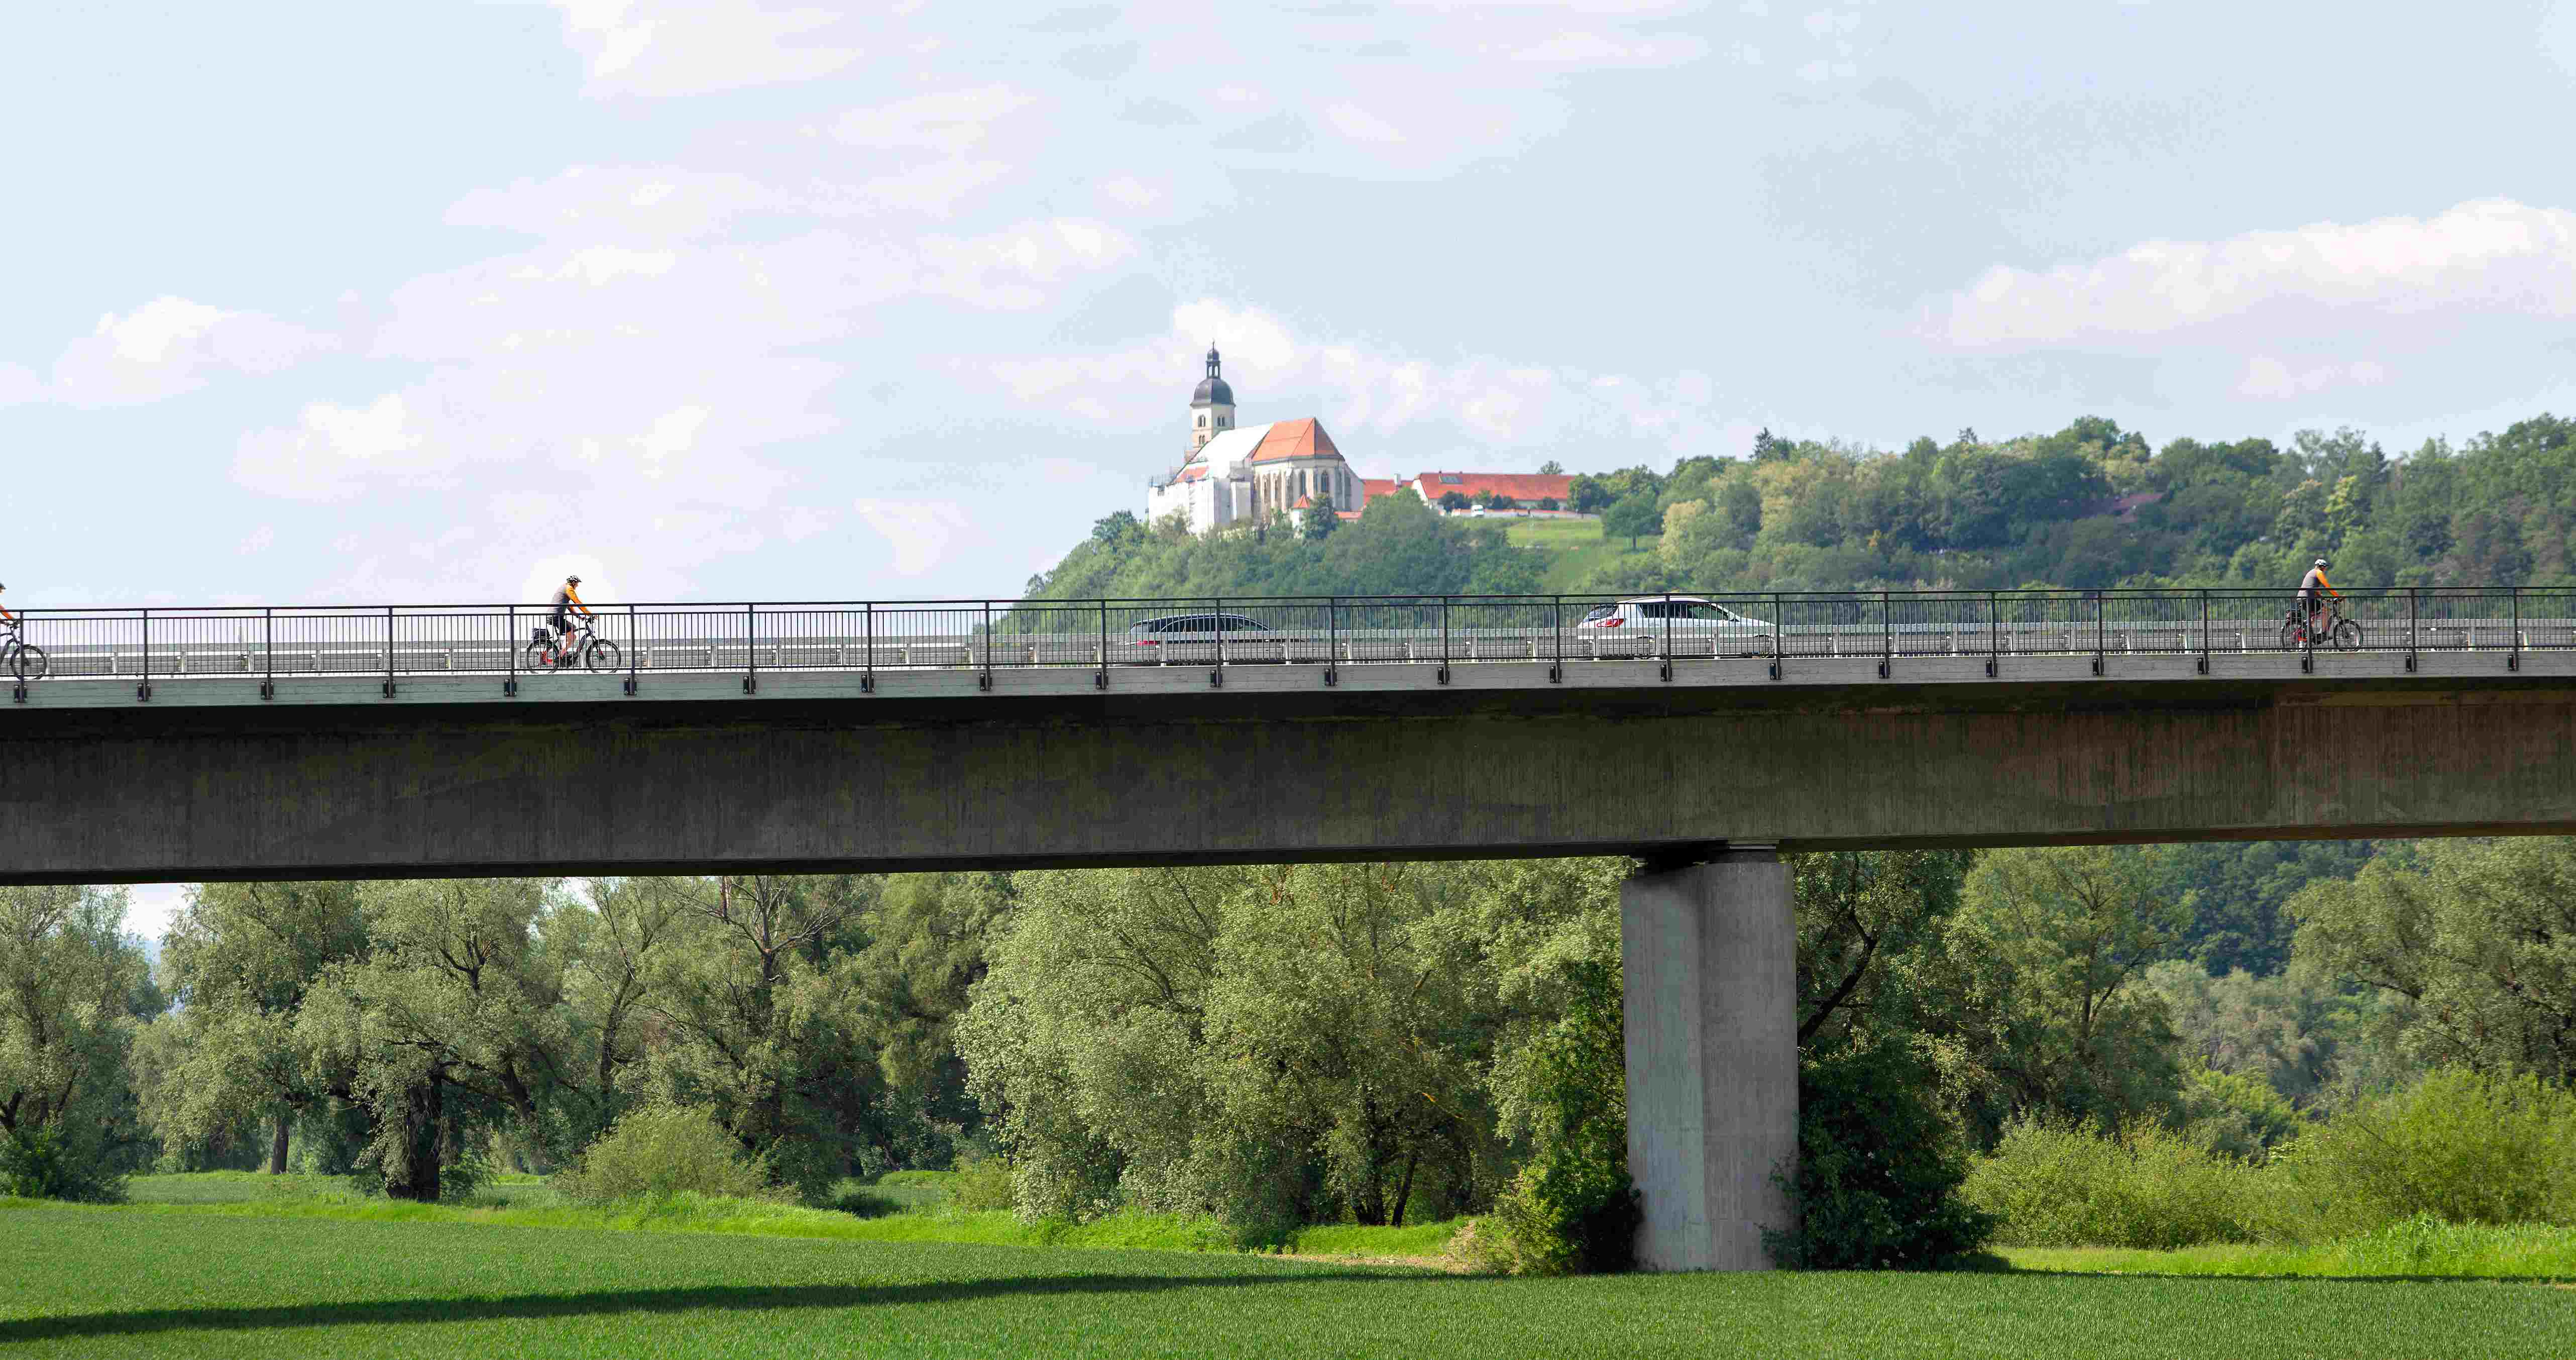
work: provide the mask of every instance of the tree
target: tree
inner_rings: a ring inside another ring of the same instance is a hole
[[[1563,475],[1564,471],[1562,464],[1557,460],[1552,459],[1543,463],[1538,470],[1538,475],[1553,476]]]
[[[128,899],[124,890],[75,887],[0,887],[0,1183],[0,1193],[101,1200],[122,1198],[122,1172],[141,1133],[125,1080],[125,1064],[134,1029],[131,1000],[145,985],[145,959],[119,932]]]
[[[1577,475],[1570,481],[1568,490],[1571,508],[1578,513],[1597,513],[1612,504],[1618,498],[1601,479],[1588,475]]]
[[[566,953],[540,939],[541,923],[558,900],[550,879],[402,881],[368,884],[360,896],[371,947],[362,959],[332,963],[311,985],[292,1025],[295,1042],[319,1085],[360,1117],[365,1136],[359,1164],[382,1176],[387,1196],[429,1202],[472,1187],[466,1147],[488,1133],[514,1125],[538,1143],[569,1152],[560,1096],[590,1076],[562,1001]]]
[[[1339,528],[1341,522],[1333,507],[1328,504],[1320,503],[1310,506],[1303,512],[1300,523],[1300,536],[1310,542],[1321,542]]]
[[[1541,497],[1537,504],[1538,509],[1545,512],[1558,512],[1562,507],[1557,497]]]
[[[1469,509],[1473,502],[1464,493],[1453,490],[1442,494],[1438,503],[1442,509],[1453,512]]]
[[[2423,1066],[2457,1065],[2490,1072],[2525,1072],[2561,1086],[2576,1080],[2576,842],[2559,837],[2435,843],[2404,856],[2380,855],[2349,881],[2317,881],[2291,898],[2284,910],[2297,922],[2293,956],[2303,974],[2359,982],[2400,1000],[2381,1020],[2382,1034]]]
[[[1948,934],[1945,983],[1960,1008],[1943,1027],[1961,1041],[1997,1086],[1981,1120],[1987,1139],[2013,1114],[2053,1113],[2112,1122],[2173,1108],[2183,1080],[2163,1001],[2144,985],[2144,969],[2167,953],[2188,922],[2181,904],[2157,898],[2138,858],[2109,847],[1996,850],[1982,855],[1965,881],[1963,903]]]
[[[1765,426],[1759,430],[1753,443],[1752,460],[1756,462],[1768,462],[1788,458],[1794,450],[1794,445],[1789,441],[1778,439]]]
[[[1498,493],[1491,493],[1486,503],[1490,509],[1506,511],[1518,508],[1518,501],[1508,494]]]
[[[1525,1039],[1563,1013],[1568,961],[1616,959],[1618,860],[1502,865],[1357,865],[1022,874],[1014,880],[1020,903],[958,1032],[974,1085],[1015,1159],[1022,1212],[1081,1217],[1115,1206],[1216,1214],[1248,1241],[1274,1241],[1301,1221],[1391,1222],[1464,1212],[1489,1198],[1505,1173],[1504,1138],[1529,1138],[1547,1079],[1521,1062]]]
[[[1661,516],[1655,495],[1641,490],[1613,504],[1603,516],[1604,533],[1611,537],[1628,537],[1633,550],[1641,536],[1661,532]]]
[[[833,1181],[861,1164],[871,1116],[882,1111],[886,1092],[860,952],[866,945],[865,924],[884,882],[860,877],[794,878],[661,879],[663,890],[678,894],[692,924],[660,957],[646,1001],[664,1040],[647,1056],[645,1081],[675,1103],[708,1106],[748,1152],[764,1158],[778,1176],[809,1201],[823,1201]]]
[[[357,884],[317,883],[212,883],[195,887],[164,938],[162,959],[180,1009],[152,1025],[142,1039],[140,1087],[148,1119],[172,1152],[221,1140],[245,1120],[268,1125],[267,1170],[286,1172],[290,1135],[298,1115],[316,1110],[328,1099],[298,1060],[291,1024],[309,989],[329,965],[361,959],[368,947]]]

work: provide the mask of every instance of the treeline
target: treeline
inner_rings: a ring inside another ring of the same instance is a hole
[[[0,1191],[107,1199],[133,1170],[268,1166],[348,1175],[393,1197],[457,1198],[494,1170],[559,1171],[630,1111],[681,1108],[714,1122],[762,1175],[804,1201],[828,1204],[841,1178],[999,1156],[1025,1215],[1079,1219],[1132,1208],[1209,1215],[1251,1244],[1318,1222],[1392,1223],[1485,1213],[1506,1249],[1561,1266],[1616,1236],[1625,1196],[1617,893],[1627,862],[1599,860],[872,877],[205,885],[164,938],[157,980],[117,927],[119,890],[0,888]],[[2449,1068],[2576,1083],[2576,841],[2519,840],[2402,846],[2290,896],[2291,965],[2279,975],[2215,974],[2177,954],[2193,911],[2146,856],[2114,848],[1794,856],[1806,1118],[1806,1237],[1782,1250],[1807,1264],[1906,1263],[1961,1249],[1984,1229],[1958,1193],[1973,1161],[2029,1125],[2164,1129],[2214,1153],[2259,1158],[2302,1137],[2317,1119]]]
[[[2055,433],[1989,441],[1966,429],[1945,443],[1925,436],[1896,452],[1762,435],[1750,459],[1687,458],[1664,472],[1641,466],[1576,476],[1572,507],[1601,514],[1613,538],[1660,536],[1654,554],[1606,562],[1578,591],[2100,588],[2166,586],[2290,588],[2316,556],[2333,558],[2338,585],[2576,585],[2576,422],[2543,414],[2456,447],[2438,438],[2394,458],[2359,431],[2301,432],[2284,447],[2265,437],[2214,443],[2180,437],[2158,448],[2106,418],[2084,417]],[[1409,495],[1380,498],[1352,525],[1317,516],[1196,536],[1119,511],[1028,587],[1030,597],[1496,592],[1534,589],[1546,557],[1510,546],[1492,521],[1444,520]]]

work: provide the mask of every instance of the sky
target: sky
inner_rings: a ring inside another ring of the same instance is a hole
[[[2576,0],[2460,6],[2051,0],[2021,5],[1612,0],[1029,5],[740,0],[107,6],[21,0],[0,63],[12,210],[0,216],[0,574],[10,606],[539,601],[571,570],[590,599],[621,602],[1008,596],[1180,458],[1202,351],[1220,345],[1243,423],[1317,415],[1363,474],[1603,468],[1745,452],[1757,429],[1889,447],[1971,426],[1993,438],[2104,414],[2158,442],[2357,426],[2397,451],[2576,407],[2576,181],[2560,143],[2576,88]],[[136,920],[154,930],[179,890],[138,889]]]

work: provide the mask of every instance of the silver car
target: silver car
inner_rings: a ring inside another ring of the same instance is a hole
[[[1576,626],[1580,632],[1602,636],[1640,636],[1659,641],[1669,635],[1677,647],[1723,655],[1767,656],[1777,654],[1778,643],[1776,625],[1701,597],[1677,595],[1636,597],[1592,607]]]

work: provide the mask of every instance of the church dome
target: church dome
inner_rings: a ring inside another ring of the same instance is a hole
[[[1230,406],[1234,404],[1234,397],[1230,387],[1220,375],[1220,357],[1216,348],[1212,345],[1206,356],[1206,375],[1194,391],[1192,406],[1218,404]]]

